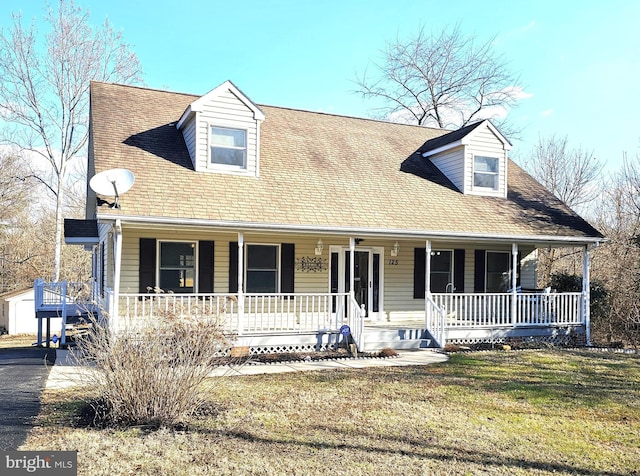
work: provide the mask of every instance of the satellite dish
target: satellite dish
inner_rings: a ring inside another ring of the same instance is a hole
[[[115,200],[111,207],[114,208],[119,208],[119,194],[125,193],[131,189],[135,181],[134,175],[130,170],[121,168],[116,168],[101,172],[93,176],[90,180],[89,185],[92,190],[98,194],[106,196],[114,196]]]

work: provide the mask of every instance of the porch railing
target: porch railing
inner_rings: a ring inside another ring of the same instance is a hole
[[[354,335],[361,326],[361,309],[351,303],[349,293],[268,294],[243,294],[240,307],[238,294],[219,293],[211,294],[167,294],[120,294],[117,306],[117,321],[121,327],[134,320],[152,319],[163,314],[171,313],[180,318],[188,316],[204,316],[219,317],[224,330],[230,333],[244,334],[257,333],[299,333],[325,331],[337,332],[343,324],[349,324]]]
[[[432,298],[435,305],[444,312],[446,321],[445,325],[449,328],[474,327],[483,327],[553,325],[575,325],[581,323],[581,313],[582,297],[581,293],[519,293],[515,294],[507,293],[478,293],[476,294],[433,294]],[[512,313],[512,301],[515,297],[515,314]]]
[[[446,335],[447,317],[446,310],[435,301],[434,301],[433,297],[427,297],[426,301],[425,320],[425,327],[430,331],[431,335],[436,341],[435,343],[437,347],[443,348],[446,344]]]

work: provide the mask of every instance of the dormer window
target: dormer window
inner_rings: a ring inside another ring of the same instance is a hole
[[[247,130],[212,126],[211,133],[210,164],[215,167],[220,166],[227,168],[240,169],[246,169],[247,165],[246,161],[247,155]]]
[[[494,190],[498,190],[499,186],[499,159],[495,157],[475,156],[474,158],[473,171],[474,180],[473,184],[474,188]]]

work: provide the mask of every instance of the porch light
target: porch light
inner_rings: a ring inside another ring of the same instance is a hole
[[[315,250],[315,255],[322,255],[323,249],[323,243],[321,239],[319,239],[316,245]]]
[[[393,246],[390,253],[392,257],[397,257],[399,249],[399,245],[398,241],[396,241]]]

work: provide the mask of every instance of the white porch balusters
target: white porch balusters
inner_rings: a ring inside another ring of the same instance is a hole
[[[237,329],[238,335],[243,335],[244,315],[244,284],[243,280],[244,274],[244,236],[242,232],[238,232],[238,258],[237,273],[238,289],[237,288],[238,296],[238,324]]]
[[[511,286],[511,303],[510,307],[511,317],[511,322],[514,327],[517,322],[517,281],[518,251],[518,247],[517,243],[512,243],[512,259]]]
[[[590,288],[589,284],[590,280],[590,255],[589,246],[585,245],[583,253],[583,270],[582,293],[582,306],[581,319],[585,327],[586,346],[591,346],[590,331]]]

